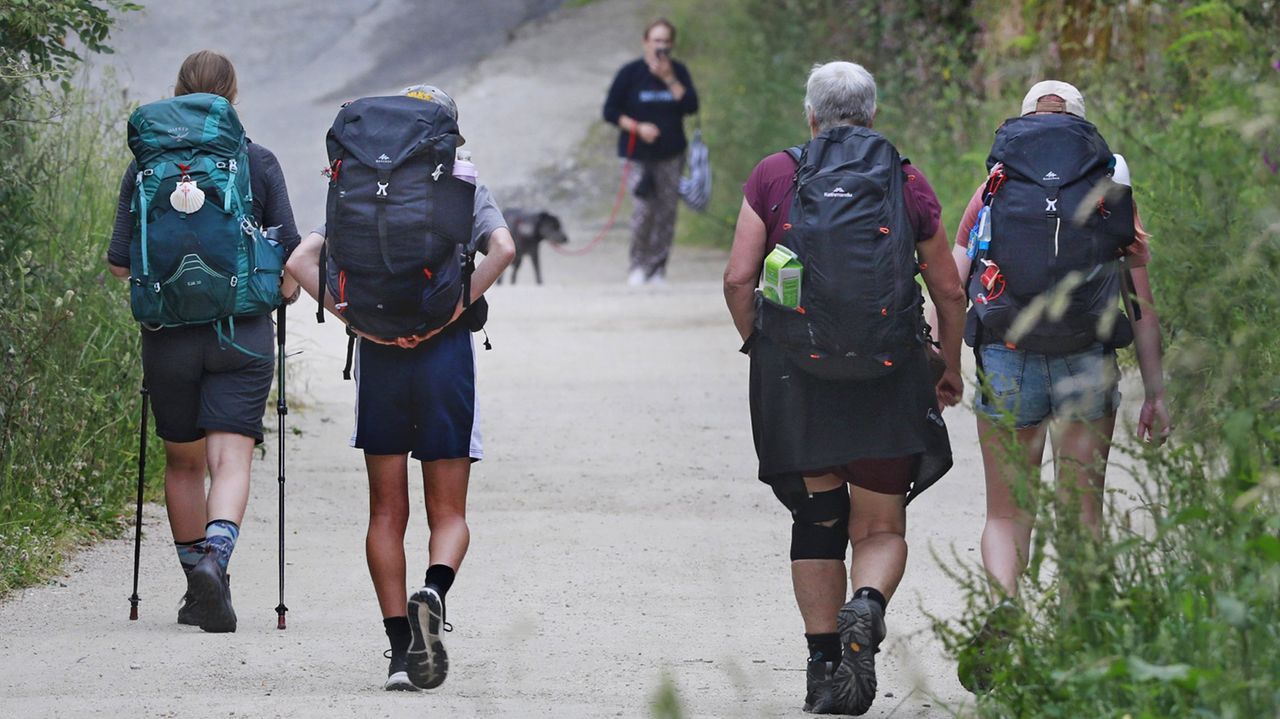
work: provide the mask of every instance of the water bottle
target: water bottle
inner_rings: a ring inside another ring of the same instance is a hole
[[[469,150],[457,149],[456,154],[455,161],[453,165],[453,175],[458,178],[474,185],[477,181],[477,170],[475,165],[471,161],[471,154]]]
[[[990,217],[990,206],[985,204],[981,208],[970,232],[967,250],[967,256],[972,260],[981,253],[985,254],[989,248],[991,238]]]

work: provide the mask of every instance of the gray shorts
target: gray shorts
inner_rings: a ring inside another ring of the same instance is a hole
[[[256,357],[220,341],[212,325],[142,330],[142,357],[145,382],[149,392],[157,435],[170,442],[191,442],[203,438],[208,431],[223,431],[253,437],[257,443],[263,440],[263,416],[274,373],[274,332],[270,314],[256,317],[235,319],[234,344],[262,356]]]

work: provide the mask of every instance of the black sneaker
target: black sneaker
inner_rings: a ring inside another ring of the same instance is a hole
[[[876,695],[877,684],[874,657],[886,635],[886,629],[882,610],[876,602],[864,597],[857,597],[846,603],[838,613],[837,626],[843,645],[843,656],[834,678],[833,693],[837,704],[842,712],[861,716],[869,709]]]
[[[203,631],[210,632],[235,632],[237,624],[236,615],[232,606],[229,587],[229,577],[218,561],[215,553],[211,552],[205,554],[192,570],[188,578],[188,590],[194,602],[198,603],[203,613],[198,624]]]
[[[424,689],[433,689],[444,683],[448,670],[448,657],[440,638],[440,631],[451,631],[452,627],[445,622],[443,601],[434,587],[425,586],[410,595],[407,606],[412,639],[407,655],[408,663],[408,677],[415,686]]]
[[[178,611],[177,618],[177,622],[182,625],[199,626],[203,618],[203,612],[198,601],[189,588],[182,598]]]
[[[839,708],[835,701],[833,694],[834,676],[839,663],[834,661],[817,660],[808,660],[806,671],[806,696],[803,711],[818,714],[832,714],[839,713]]]
[[[407,671],[408,666],[407,653],[396,653],[389,649],[384,652],[384,656],[390,659],[387,678],[383,688],[387,691],[419,691],[418,687],[413,684],[409,679]]]

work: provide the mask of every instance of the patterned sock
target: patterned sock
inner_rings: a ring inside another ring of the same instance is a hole
[[[225,571],[238,538],[240,528],[234,522],[219,519],[209,522],[206,527],[206,544],[209,550],[216,554],[218,562]]]
[[[189,573],[203,556],[205,552],[205,536],[198,539],[186,542],[174,542],[179,560],[185,575]]]
[[[435,564],[428,567],[424,581],[425,585],[434,587],[442,600],[444,599],[456,576],[455,570],[443,564]]]

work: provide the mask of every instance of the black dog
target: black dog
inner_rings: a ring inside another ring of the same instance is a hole
[[[516,276],[524,257],[528,255],[533,265],[536,283],[542,284],[539,256],[539,243],[545,240],[557,244],[566,244],[568,240],[558,217],[547,212],[538,212],[519,209],[508,209],[503,213],[514,240],[516,251],[511,270],[511,282],[515,284]]]

